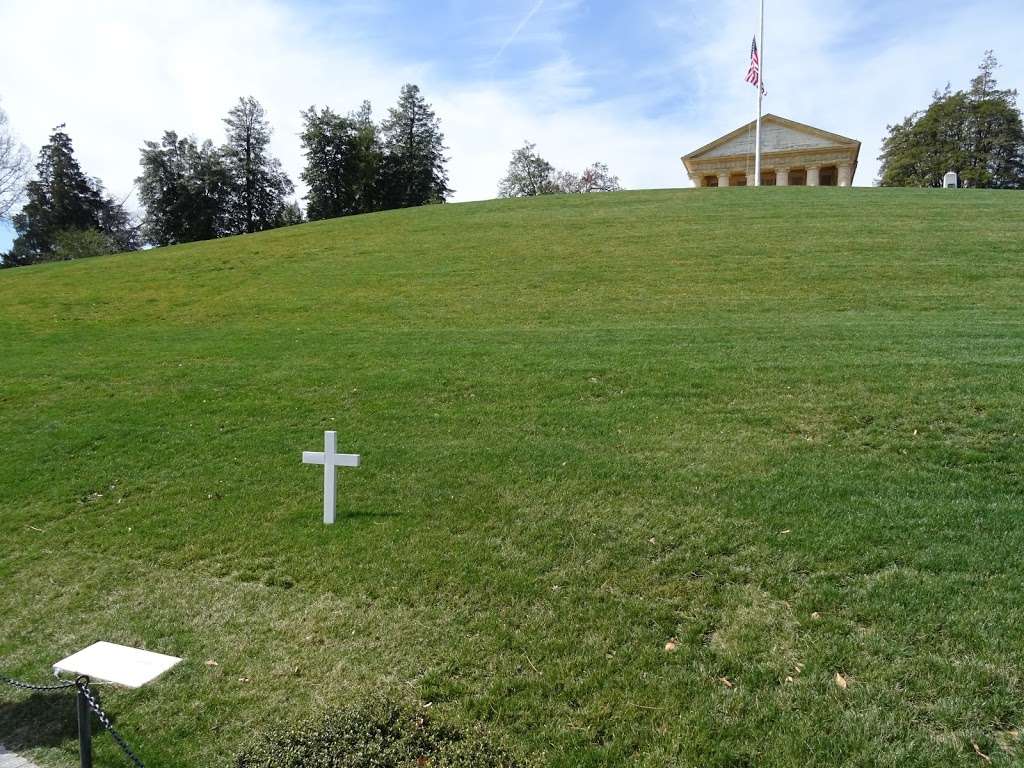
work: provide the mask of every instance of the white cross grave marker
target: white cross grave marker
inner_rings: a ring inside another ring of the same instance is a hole
[[[358,467],[360,463],[360,456],[356,454],[336,454],[336,431],[324,431],[324,452],[303,451],[302,456],[303,463],[324,465],[324,524],[331,524],[335,523],[335,493],[336,489],[335,468],[339,466],[348,467]]]

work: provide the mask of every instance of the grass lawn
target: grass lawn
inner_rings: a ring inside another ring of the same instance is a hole
[[[40,681],[54,661],[100,638],[182,656],[186,661],[157,684],[135,691],[102,691],[122,730],[150,766],[227,766],[250,730],[382,690],[418,697],[454,724],[481,720],[547,766],[1018,766],[1024,758],[1024,199],[1021,193],[786,188],[640,192],[431,207],[330,221],[196,245],[0,272],[0,656],[5,673]],[[55,766],[76,761],[72,699],[1,690],[0,742]],[[300,464],[300,451],[320,449],[324,429],[337,429],[340,450],[363,454],[362,468],[339,471],[339,523],[320,523],[322,468]],[[98,736],[97,766],[122,765],[109,736]]]

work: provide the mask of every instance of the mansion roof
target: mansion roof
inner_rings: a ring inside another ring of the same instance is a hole
[[[860,141],[771,114],[762,117],[762,165],[792,167],[842,163],[855,170],[861,145]],[[756,121],[753,121],[680,158],[691,178],[706,173],[741,170],[752,164],[755,143]]]

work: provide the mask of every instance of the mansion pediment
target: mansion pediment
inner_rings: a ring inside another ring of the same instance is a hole
[[[851,186],[855,173],[861,145],[859,141],[770,114],[762,118],[762,184],[772,185],[797,184],[832,186]],[[751,122],[682,157],[682,162],[691,179],[699,186],[731,186],[752,184],[755,148],[756,122]]]

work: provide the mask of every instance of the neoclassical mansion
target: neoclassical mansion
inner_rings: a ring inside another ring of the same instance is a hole
[[[762,118],[762,163],[761,182],[763,186],[851,186],[856,172],[861,144],[855,140],[770,114]],[[698,187],[754,186],[754,159],[755,123],[752,122],[681,158],[691,180]]]

